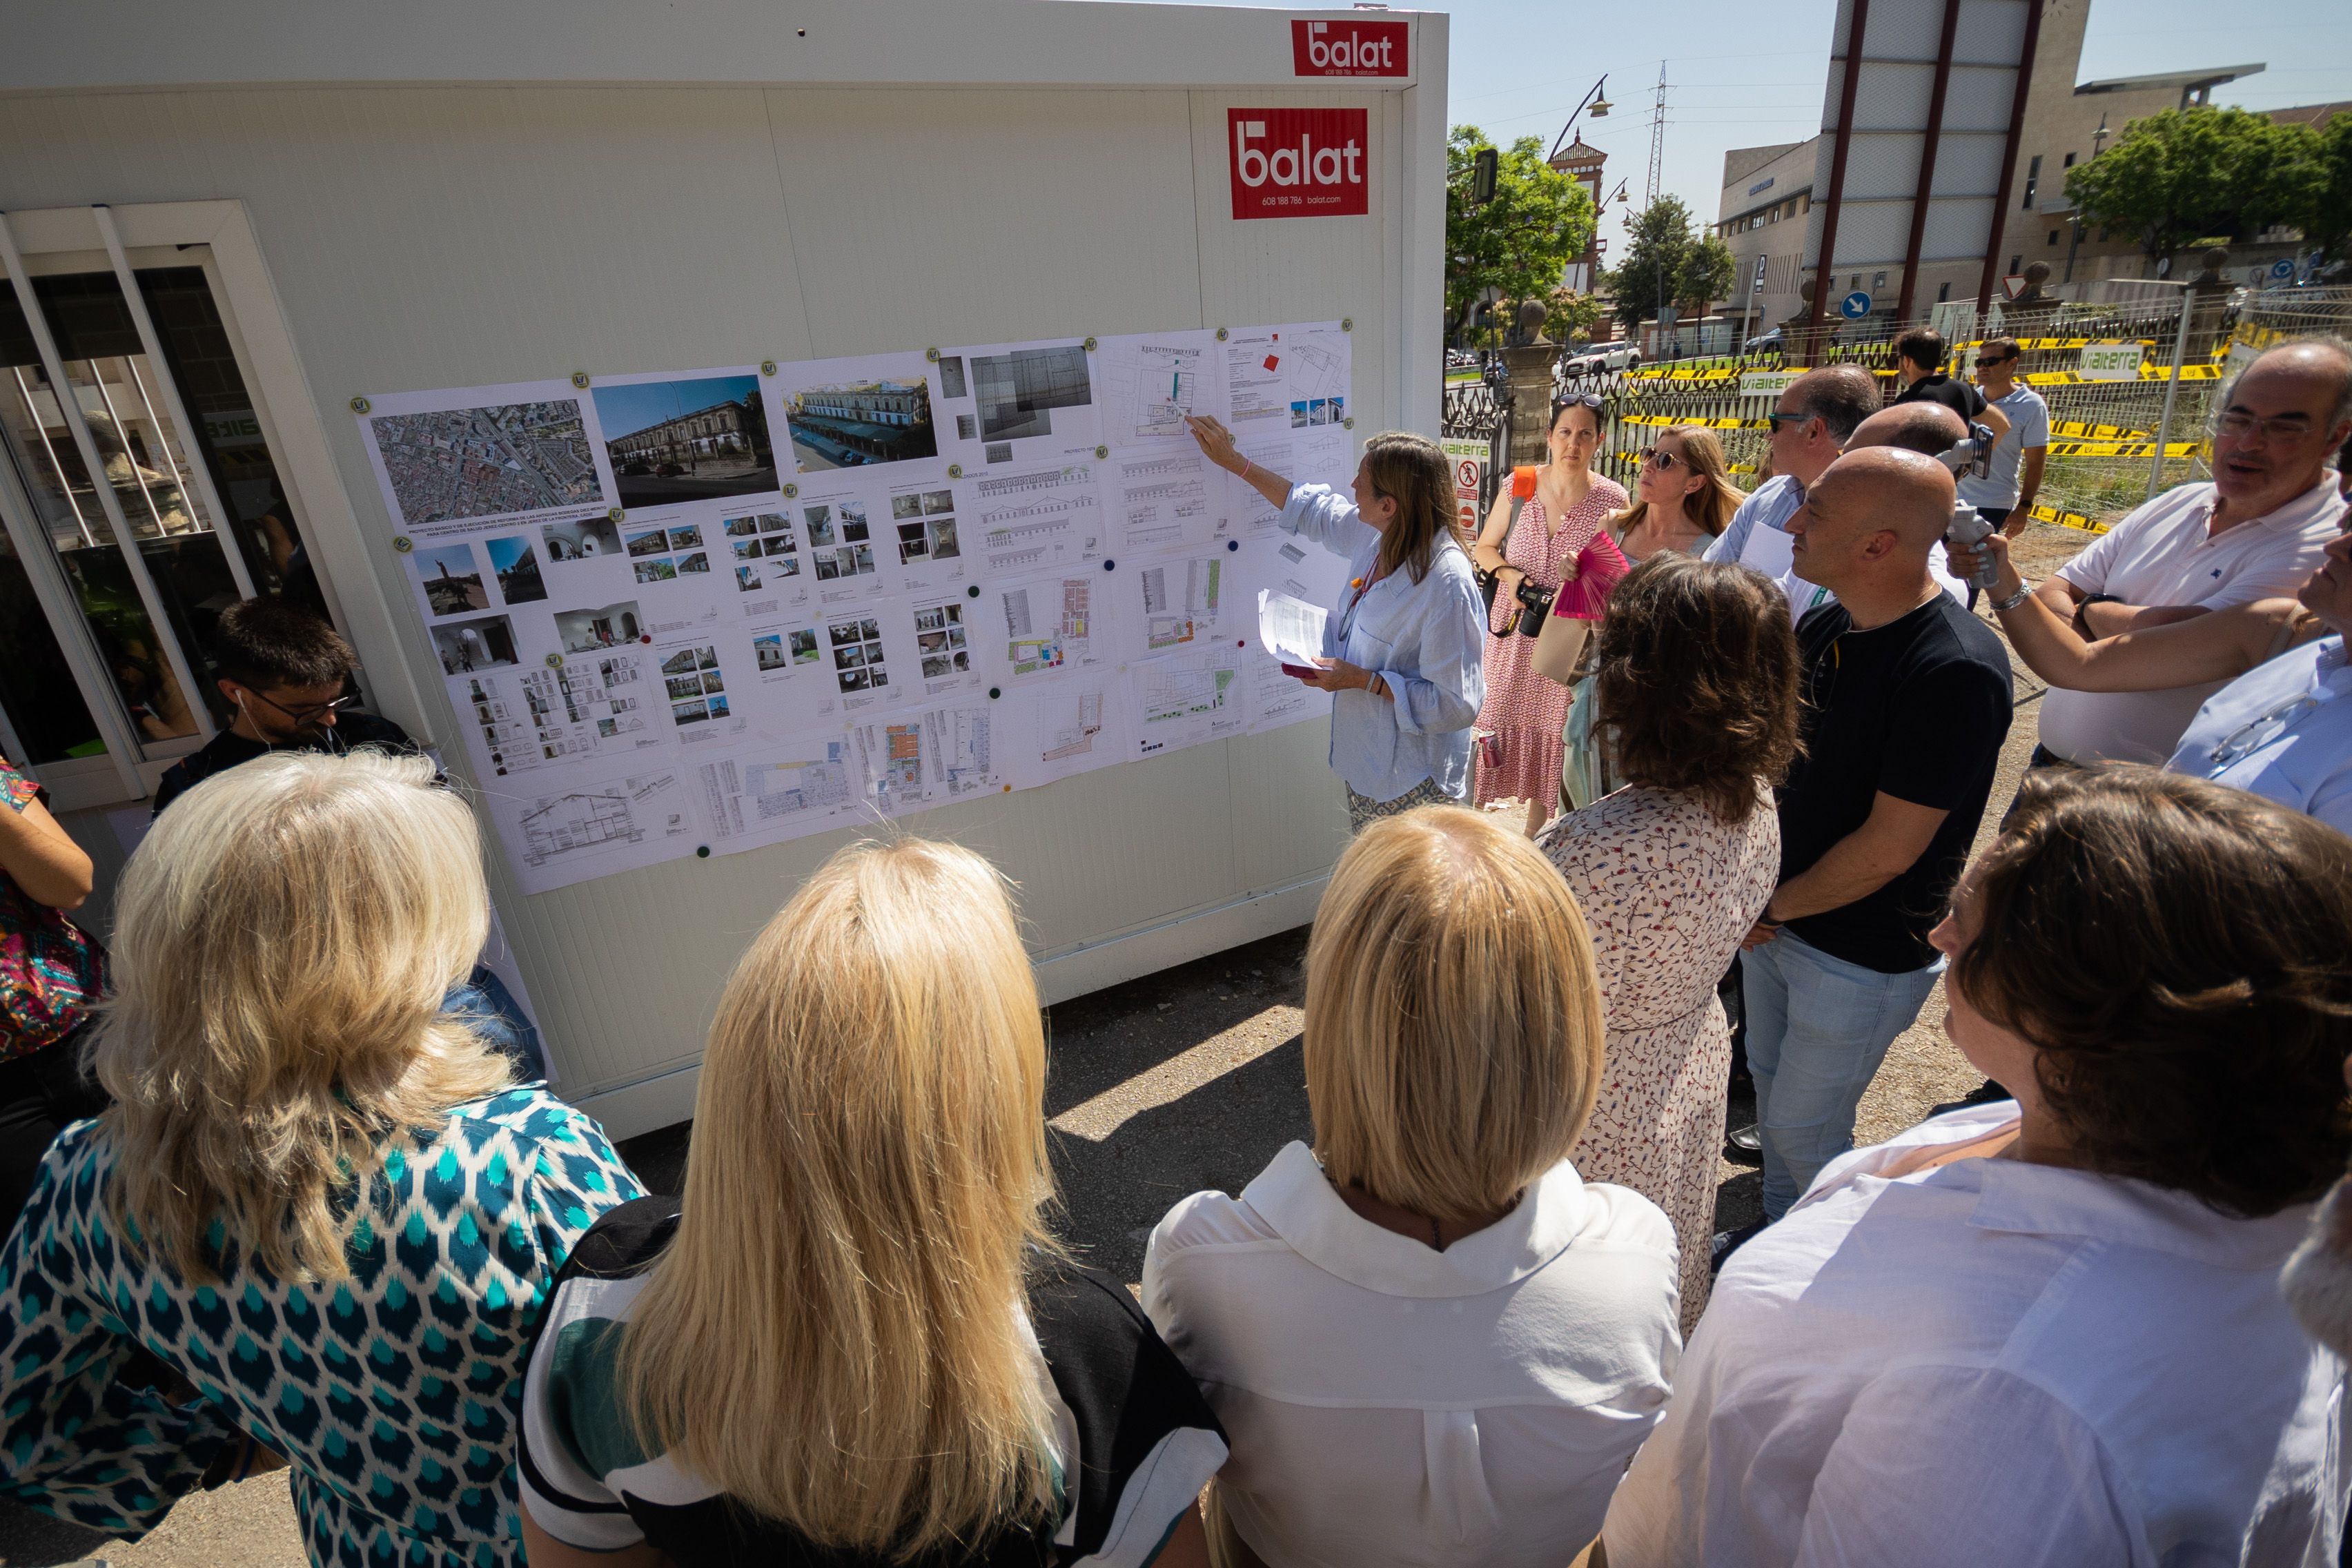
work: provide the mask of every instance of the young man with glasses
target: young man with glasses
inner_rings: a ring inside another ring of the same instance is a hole
[[[2012,337],[1993,337],[1982,342],[1976,360],[1976,378],[1985,403],[2006,417],[2007,428],[1999,437],[1987,475],[1966,474],[1958,481],[1958,496],[2012,539],[2024,529],[2042,481],[2050,436],[2050,415],[2045,400],[2018,379],[2021,348]]]
[[[2321,563],[2346,505],[2326,466],[2352,426],[2352,351],[2339,339],[2315,336],[2282,343],[2262,353],[2218,395],[2211,440],[2211,481],[2179,485],[2139,507],[2039,586],[2036,596],[2093,640],[2150,628],[2250,601],[2294,596]],[[2221,681],[2142,692],[2050,691],[2042,700],[2035,763],[2117,761],[2161,763],[2170,757],[2190,721]]]
[[[162,775],[152,808],[159,816],[179,795],[208,777],[277,750],[343,752],[364,745],[406,754],[421,749],[397,723],[354,709],[355,699],[343,693],[358,661],[352,647],[329,624],[306,607],[279,597],[257,597],[230,605],[219,617],[212,645],[219,689],[236,713],[232,725]]]
[[[188,790],[220,773],[278,750],[341,753],[364,746],[401,754],[419,754],[425,749],[393,721],[358,710],[344,689],[358,665],[355,652],[330,624],[312,611],[283,597],[265,596],[237,602],[220,614],[212,645],[218,688],[236,713],[233,724],[163,773],[153,799],[156,816]],[[548,1077],[543,1047],[534,1024],[506,985],[486,964],[478,963],[466,981],[448,991],[443,1008],[468,1019],[484,1040],[513,1059],[524,1081]]]

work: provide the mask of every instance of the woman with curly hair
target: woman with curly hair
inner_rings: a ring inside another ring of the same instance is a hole
[[[1580,902],[1593,934],[1607,1027],[1605,1066],[1594,1109],[1572,1158],[1586,1180],[1625,1184],[1658,1204],[1675,1222],[1681,1256],[1681,1315],[1686,1331],[1706,1304],[1732,1040],[1717,984],[1778,881],[1780,835],[1769,795],[1796,751],[1796,653],[1783,596],[1770,580],[1747,569],[1662,549],[1619,584],[1601,628],[1593,681],[1599,735],[1624,787],[1560,819],[1542,842]]]
[[[1695,1563],[1916,1565],[2334,1563],[2346,1491],[2336,1433],[2345,1363],[2304,1337],[2277,1278],[2352,1147],[2343,1069],[2352,1047],[2352,839],[2259,795],[2137,766],[2032,773],[2002,833],[1969,867],[1931,942],[1948,958],[1947,1032],[1967,1058],[2016,1098],[1954,1111],[1828,1164],[1790,1214],[1732,1257],[1677,1373],[1670,1409],[1614,1496],[1604,1532],[1612,1568]]]

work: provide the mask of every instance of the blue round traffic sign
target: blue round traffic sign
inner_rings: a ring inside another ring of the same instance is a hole
[[[1844,297],[1840,303],[1841,314],[1847,320],[1860,320],[1870,314],[1872,300],[1870,294],[1857,289]]]
[[[2294,263],[2290,259],[2282,258],[2274,262],[2270,268],[2271,274],[2273,278],[2284,279],[2293,277],[2295,272]]]

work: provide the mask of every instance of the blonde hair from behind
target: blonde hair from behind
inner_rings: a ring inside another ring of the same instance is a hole
[[[189,1279],[211,1279],[216,1267],[205,1234],[217,1217],[231,1249],[289,1281],[346,1277],[348,1242],[371,1206],[355,1202],[397,1130],[432,1126],[455,1107],[509,1086],[509,1064],[440,1009],[446,992],[470,971],[488,932],[488,904],[475,821],[467,802],[436,784],[431,762],[364,751],[351,754],[274,753],[216,774],[190,791],[158,820],[129,863],[117,898],[113,999],[105,1008],[93,1061],[115,1104],[102,1122],[119,1150],[109,1199],[151,1249]]]
[[[1727,462],[1719,438],[1709,429],[1700,426],[1676,425],[1659,431],[1659,440],[1673,437],[1681,444],[1683,456],[1692,471],[1707,481],[1697,490],[1685,496],[1683,513],[1711,535],[1720,537],[1747,497],[1730,480]],[[1649,503],[1637,496],[1625,510],[1608,519],[1606,526],[1621,540],[1645,519]]]
[[[1308,949],[1304,1052],[1318,1154],[1329,1179],[1424,1215],[1458,1222],[1493,1215],[1569,1154],[1591,1110],[1601,1077],[1604,1032],[1593,950],[1584,921],[1561,876],[1525,836],[1470,809],[1433,805],[1371,824],[1342,856],[1319,907]]]
[[[666,1451],[738,1503],[827,1544],[912,1558],[1007,1522],[1035,1522],[1052,1505],[1048,1414],[1024,1326],[1024,1264],[1053,1189],[1042,1117],[1045,1048],[1037,994],[1003,881],[983,858],[965,848],[912,838],[850,847],[826,861],[753,941],[721,995],[704,1058],[679,1226],[635,1305],[621,1350],[622,1396],[649,1451]]]

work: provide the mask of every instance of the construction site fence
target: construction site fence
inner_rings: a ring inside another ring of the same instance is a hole
[[[2263,349],[2301,335],[2352,335],[2352,288],[2219,291],[2161,300],[1975,312],[1943,308],[1926,321],[1951,343],[1955,376],[1972,373],[1976,350],[1990,336],[2011,337],[2021,348],[2020,378],[2048,404],[2052,427],[2042,483],[2032,510],[2034,520],[2096,534],[2153,494],[2208,476],[2211,424],[2229,377]],[[1871,372],[1891,400],[1897,384],[1892,342],[1901,329],[1866,343],[1822,342],[1811,353],[1685,359],[1618,371],[1555,374],[1553,395],[1598,392],[1603,399],[1602,444],[1595,468],[1632,489],[1643,457],[1661,430],[1678,425],[1709,428],[1723,445],[1736,484],[1752,489],[1766,471],[1769,455],[1769,414],[1790,378],[1814,365],[1853,363]],[[1481,501],[1482,517],[1504,470],[1513,419],[1544,421],[1549,409],[1512,407],[1507,391],[1478,383],[1445,388],[1445,435],[1457,440],[1486,438],[1493,453]]]

